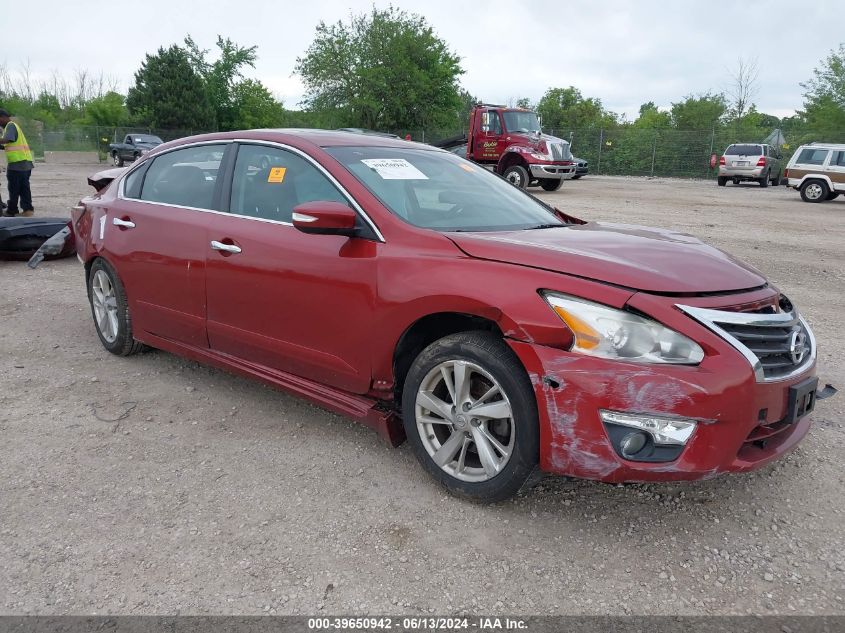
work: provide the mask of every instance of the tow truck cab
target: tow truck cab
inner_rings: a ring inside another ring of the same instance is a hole
[[[492,166],[494,170],[515,185],[522,188],[532,184],[538,184],[548,191],[557,190],[563,181],[575,176],[576,166],[567,141],[542,133],[537,113],[529,110],[486,104],[480,104],[473,107],[470,116],[465,157],[481,164]]]

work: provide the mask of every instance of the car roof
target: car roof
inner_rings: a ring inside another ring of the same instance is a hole
[[[444,151],[430,145],[383,136],[333,130],[288,128],[260,129],[226,132],[212,133],[182,138],[168,143],[161,147],[163,151],[190,143],[210,142],[217,140],[261,140],[291,145],[302,149],[306,146],[322,148],[340,146],[397,148],[402,149],[422,149],[432,151]]]

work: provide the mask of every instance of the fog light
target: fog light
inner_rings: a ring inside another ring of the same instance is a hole
[[[611,444],[617,454],[624,459],[637,462],[669,462],[679,458],[696,427],[697,421],[688,419],[646,414],[637,414],[600,410],[600,416]]]
[[[648,440],[647,435],[643,432],[634,432],[626,435],[620,443],[620,447],[623,457],[632,457],[637,453],[644,448]]]
[[[637,429],[647,432],[652,438],[656,445],[670,445],[681,446],[685,445],[695,430],[697,423],[693,420],[682,418],[657,416],[645,414],[634,414],[603,410],[599,410],[602,422],[615,424]]]

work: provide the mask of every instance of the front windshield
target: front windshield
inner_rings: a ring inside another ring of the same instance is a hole
[[[432,150],[379,147],[328,147],[327,151],[341,163],[394,214],[415,226],[443,231],[500,231],[565,225],[550,209],[516,187],[480,166],[447,152]]]
[[[159,137],[152,135],[138,135],[134,137],[134,143],[154,143],[161,144],[163,141]]]
[[[510,132],[539,132],[541,128],[536,113],[528,111],[504,111],[503,114],[506,128]]]

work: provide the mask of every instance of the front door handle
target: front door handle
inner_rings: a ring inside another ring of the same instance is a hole
[[[242,252],[241,248],[233,244],[228,244],[217,241],[211,241],[210,243],[213,250],[221,251],[234,254],[238,254]]]
[[[135,228],[135,223],[131,221],[122,219],[115,217],[113,220],[113,225],[124,228],[128,229]]]

